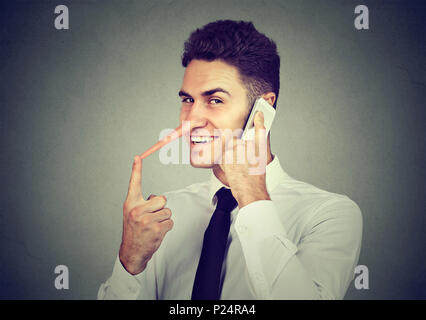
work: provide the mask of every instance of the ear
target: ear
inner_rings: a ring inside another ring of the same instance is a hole
[[[276,94],[273,92],[268,92],[264,94],[263,93],[262,98],[265,100],[272,106],[274,105],[276,98]]]

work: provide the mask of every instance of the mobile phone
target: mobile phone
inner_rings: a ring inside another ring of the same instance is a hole
[[[249,116],[244,127],[243,134],[242,132],[241,139],[244,140],[254,140],[255,136],[254,117],[257,111],[262,111],[264,116],[264,124],[266,131],[265,137],[267,136],[271,128],[276,111],[266,100],[262,98],[257,98],[253,106]]]

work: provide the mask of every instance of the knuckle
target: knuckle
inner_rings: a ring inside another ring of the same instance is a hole
[[[134,209],[130,210],[129,215],[131,219],[135,221],[136,220],[137,220],[139,213],[137,209],[136,208],[132,208]]]
[[[152,221],[152,218],[150,216],[146,215],[144,216],[140,219],[139,223],[141,226],[142,227],[146,227],[150,225]]]
[[[166,203],[166,199],[165,196],[158,196],[159,205],[162,207],[164,207]]]
[[[160,211],[165,214],[167,217],[171,216],[171,210],[169,208],[165,208]]]
[[[161,209],[159,208],[164,208],[166,201],[164,196],[154,196],[150,201],[151,201],[151,205],[155,207]]]
[[[171,221],[167,224],[169,225],[169,230],[171,230],[172,229],[174,225],[174,221],[170,219],[169,221]]]
[[[163,230],[164,234],[171,230],[172,229],[174,224],[173,220],[169,219],[165,221],[164,221],[162,225],[163,226]]]
[[[146,199],[149,200],[154,197],[156,197],[156,195],[154,194],[150,194],[148,198]]]
[[[161,231],[161,226],[160,228],[159,224],[156,224],[152,226],[152,230],[155,234],[157,239],[160,235]]]

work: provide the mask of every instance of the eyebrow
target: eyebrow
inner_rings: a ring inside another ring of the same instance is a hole
[[[215,88],[210,90],[205,91],[200,95],[204,96],[208,96],[212,95],[217,92],[221,92],[226,94],[230,96],[232,95],[226,90],[222,88]],[[181,89],[178,93],[179,97],[185,96],[187,97],[191,97],[191,95],[186,92],[182,90]]]

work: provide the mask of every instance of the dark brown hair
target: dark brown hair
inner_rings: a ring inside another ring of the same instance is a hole
[[[267,92],[273,91],[278,99],[280,84],[280,78],[279,74],[280,66],[280,58],[278,54],[275,42],[256,30],[252,22],[225,20],[220,20],[208,24],[192,32],[189,38],[184,45],[184,51],[182,57],[182,64],[185,68],[194,59],[210,61],[217,60],[221,60],[235,67],[239,70],[241,80],[247,89],[249,102],[251,106],[256,98]],[[277,98],[274,104],[275,109]]]

